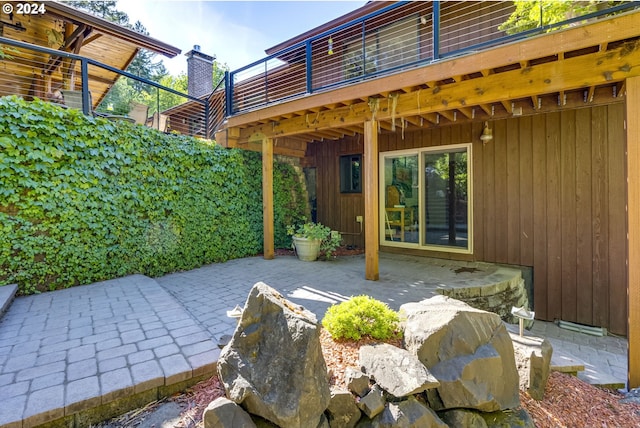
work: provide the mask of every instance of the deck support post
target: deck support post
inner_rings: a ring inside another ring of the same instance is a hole
[[[365,279],[370,280],[379,280],[379,201],[378,178],[378,124],[376,120],[371,120],[364,123],[364,179],[365,229]]]
[[[628,389],[640,387],[640,76],[626,79],[626,137],[627,163],[626,167],[627,173],[627,222],[628,226],[627,261],[628,323]]]
[[[264,259],[269,260],[274,259],[274,221],[273,188],[273,139],[269,138],[262,138],[262,175],[263,223]]]

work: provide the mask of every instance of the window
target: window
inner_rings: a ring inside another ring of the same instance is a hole
[[[361,193],[361,168],[362,162],[360,153],[355,155],[341,156],[340,159],[340,187],[341,193]]]
[[[470,213],[471,178],[470,161],[471,144],[381,153],[381,243],[385,245],[468,253],[472,252]]]

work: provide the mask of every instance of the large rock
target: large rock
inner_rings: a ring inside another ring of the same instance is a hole
[[[479,413],[484,419],[488,428],[537,428],[533,420],[527,411],[521,408],[513,411],[501,411],[489,413]],[[588,419],[588,414],[584,416]]]
[[[357,405],[367,417],[372,418],[379,414],[384,410],[386,401],[384,395],[384,391],[375,384],[368,393],[358,401],[357,400]]]
[[[329,403],[330,393],[326,365],[322,354],[317,320],[314,314],[288,301],[278,292],[260,281],[252,289],[248,297],[241,317],[230,343],[222,350],[218,363],[218,372],[230,399],[240,404],[251,413],[262,417],[280,426],[290,428],[305,428],[318,426],[323,414]]]
[[[459,409],[455,409],[439,413],[440,418],[450,427],[479,428],[487,428],[487,424],[479,412],[471,410]]]
[[[348,390],[360,397],[364,397],[370,390],[370,380],[369,376],[364,373],[360,370],[355,369],[348,366],[345,370],[345,380]]]
[[[256,428],[255,424],[252,420],[249,414],[236,403],[224,397],[219,397],[208,405],[203,414],[203,418],[204,428]]]
[[[331,394],[331,400],[325,413],[331,428],[353,428],[361,418],[361,412],[357,406],[353,396],[349,391],[337,389],[332,389]]]
[[[527,392],[534,400],[542,400],[550,372],[550,365],[553,352],[552,346],[547,339],[528,336],[522,337],[515,333],[511,333],[512,342],[514,347],[516,363],[520,378],[520,389]]]
[[[400,312],[406,319],[404,337],[406,349],[414,353],[440,383],[436,390],[426,390],[430,406],[436,410],[459,408],[471,408],[486,412],[515,408],[519,406],[519,380],[514,358],[513,345],[506,329],[498,315],[473,308],[465,303],[443,296],[437,296],[417,303],[409,303],[401,306]]]
[[[448,428],[448,425],[441,420],[434,411],[413,397],[411,397],[405,401],[388,403],[383,412],[371,420],[367,426],[374,428]]]
[[[408,351],[389,344],[381,344],[362,346],[359,351],[359,362],[364,372],[373,377],[377,385],[393,396],[400,398],[415,394],[439,386],[439,382],[414,355]]]

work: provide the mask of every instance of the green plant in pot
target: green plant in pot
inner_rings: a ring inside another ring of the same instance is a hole
[[[333,257],[335,251],[340,245],[342,238],[339,232],[333,231],[328,227],[319,223],[307,222],[297,226],[289,225],[287,228],[288,234],[292,236],[292,245],[299,259],[306,261],[316,261],[321,254],[327,261]]]

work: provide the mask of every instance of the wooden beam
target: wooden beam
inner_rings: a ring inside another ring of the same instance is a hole
[[[314,106],[333,103],[338,99],[362,99],[366,101],[367,97],[386,91],[393,91],[399,88],[418,87],[426,83],[431,86],[440,81],[455,75],[469,75],[479,71],[486,77],[492,74],[492,69],[537,58],[541,58],[557,54],[559,50],[573,51],[601,44],[603,40],[615,41],[636,37],[640,11],[628,14],[620,15],[607,19],[599,20],[595,23],[526,39],[522,42],[512,43],[489,49],[478,54],[464,56],[442,61],[432,65],[377,79],[373,79],[343,88],[313,95],[282,103],[270,108],[261,109],[229,118],[229,127],[257,121],[264,117],[274,117],[288,112],[308,109]]]
[[[627,165],[627,205],[628,241],[627,246],[628,256],[627,260],[628,304],[628,389],[640,387],[640,167],[640,76],[627,79],[626,88],[627,92],[626,105]]]
[[[491,104],[480,103],[479,106],[487,115],[492,116],[494,115],[494,112],[492,108]]]
[[[263,191],[262,195],[263,203],[263,221],[264,259],[269,260],[274,259],[274,215],[273,180],[273,140],[270,138],[263,138],[262,143],[262,183]]]
[[[379,200],[378,177],[378,126],[375,120],[365,121],[364,132],[364,178],[365,212],[365,279],[370,280],[379,280]]]
[[[398,118],[453,109],[463,106],[476,105],[530,97],[534,95],[579,89],[586,86],[607,84],[640,74],[640,41],[627,43],[615,50],[570,58],[565,60],[546,63],[533,66],[525,71],[518,69],[490,75],[486,77],[439,86],[431,90],[424,90],[417,93],[399,94],[394,115]],[[271,126],[259,126],[247,128],[241,132],[243,138],[254,132],[262,132],[268,136],[282,136],[352,125],[371,119],[390,121],[393,113],[380,108],[373,114],[368,103],[361,102],[351,106],[319,112],[309,123],[302,118],[295,118],[275,123]]]
[[[438,112],[440,113],[439,114],[451,122],[456,122],[457,120],[457,116],[455,111],[451,111],[443,110]]]
[[[475,113],[474,108],[470,107],[460,107],[459,106],[458,111],[467,118],[470,119],[474,119],[475,117]]]
[[[595,90],[596,89],[595,86],[590,86],[588,90],[588,93],[585,102],[589,103],[593,102]]]

